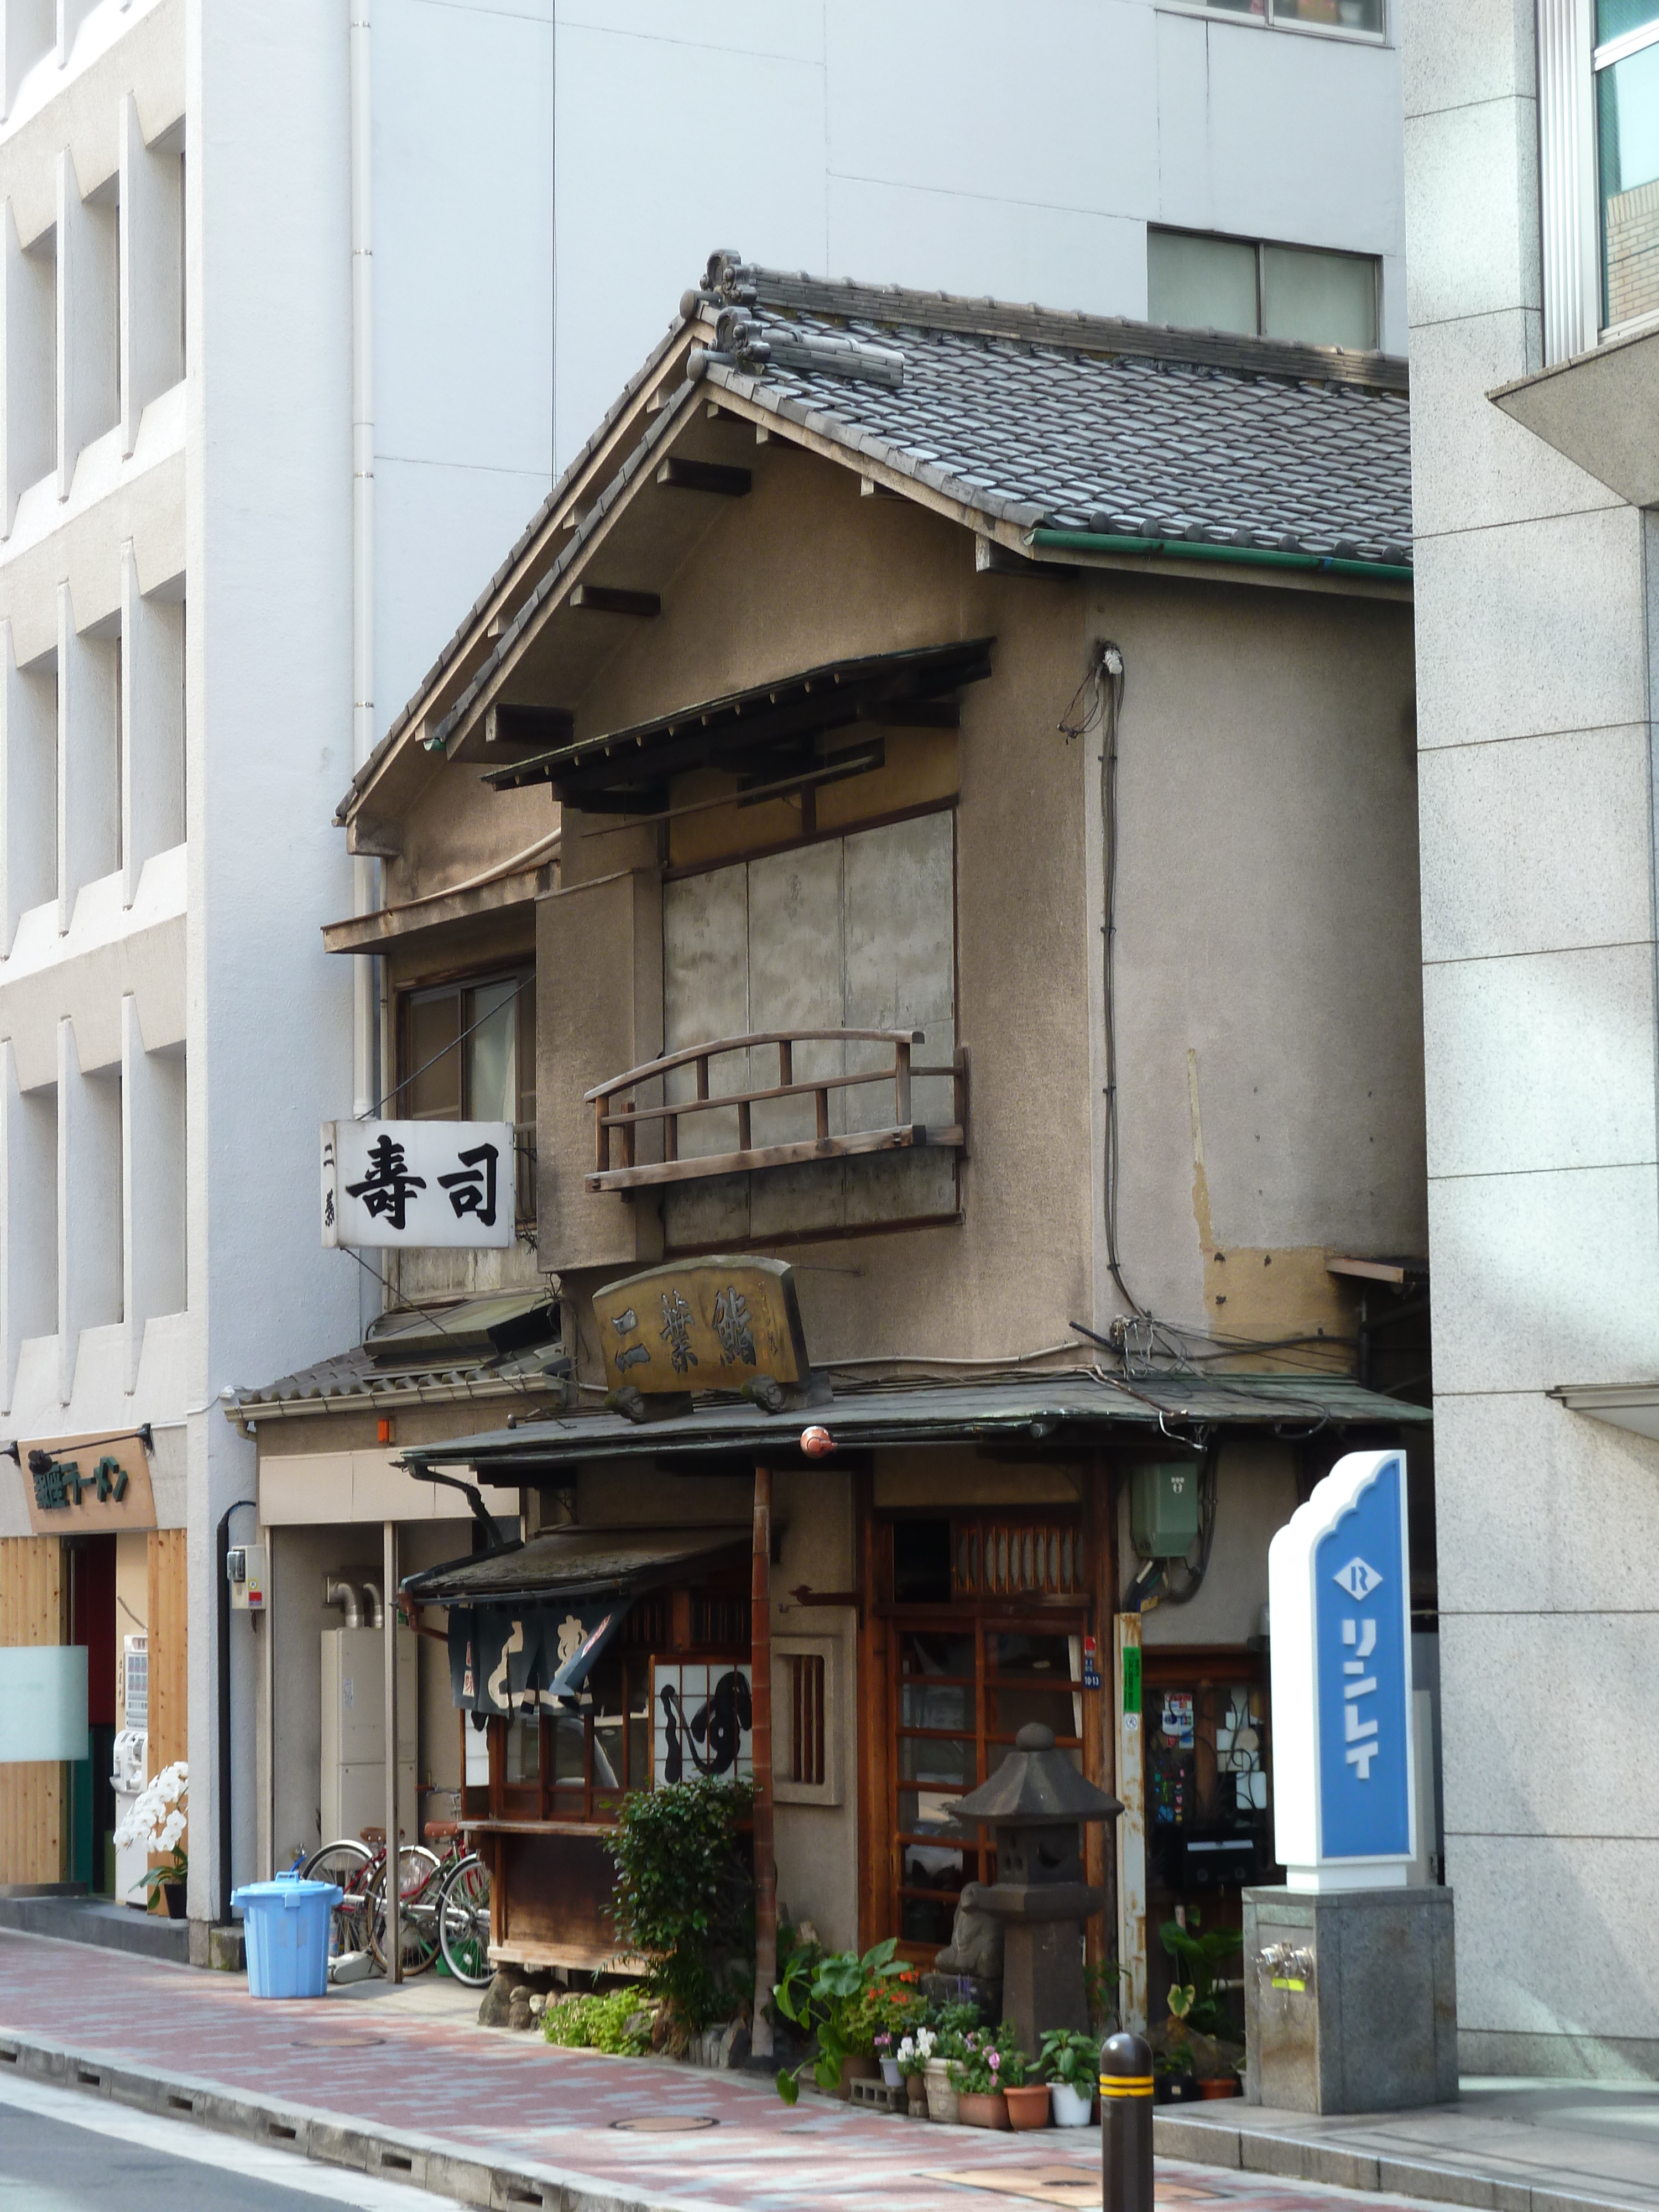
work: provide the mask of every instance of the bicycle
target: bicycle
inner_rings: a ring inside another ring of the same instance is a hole
[[[337,1957],[368,1949],[385,1972],[385,1879],[386,1856],[384,1828],[368,1827],[361,1832],[361,1840],[340,1838],[321,1847],[305,1861],[301,1871],[305,1879],[326,1881],[340,1887],[343,1895],[331,1914],[330,1956]],[[400,1914],[407,1914],[406,1899],[420,1896],[441,1866],[436,1855],[423,1846],[400,1843],[398,1856]],[[399,1947],[405,1974],[419,1972],[434,1963],[438,1954],[438,1942],[418,1916],[401,1921]]]

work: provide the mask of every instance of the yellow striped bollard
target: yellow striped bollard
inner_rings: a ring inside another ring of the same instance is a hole
[[[1103,2161],[1103,2212],[1153,2212],[1153,2061],[1150,2047],[1139,2036],[1118,2033],[1103,2043],[1099,2060]]]

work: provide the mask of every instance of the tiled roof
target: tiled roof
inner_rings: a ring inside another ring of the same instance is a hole
[[[874,474],[919,488],[1003,536],[1053,527],[1146,544],[1157,556],[1179,540],[1401,570],[1411,563],[1409,406],[1406,363],[1390,357],[765,270],[716,253],[701,287],[681,299],[679,318],[556,489],[413,700],[356,777],[336,816],[340,822],[424,714],[440,713],[426,744],[441,744],[587,555],[617,501],[634,496],[658,452],[679,435],[696,392],[684,370]],[[526,590],[495,643],[458,690],[452,670],[480,614],[518,569]],[[638,443],[601,479],[605,438],[649,386],[655,410]],[[541,540],[561,512],[570,533],[556,552]],[[820,365],[838,352],[841,374]]]
[[[708,380],[994,519],[1019,525],[1168,538],[1184,537],[1402,564],[1411,558],[1409,401],[1398,374],[1368,382],[1353,374],[1353,357],[1208,336],[1202,359],[1170,333],[1027,313],[1028,337],[941,325],[924,295],[894,294],[887,313],[868,312],[882,295],[860,291],[857,315],[838,312],[837,287],[793,281],[787,290],[755,271],[754,301],[734,313],[762,342],[787,352],[804,340],[860,343],[903,356],[898,385],[772,361],[748,368],[753,341],[708,356]]]
[[[557,1340],[557,1307],[540,1292],[471,1301],[447,1309],[389,1313],[367,1342],[259,1387],[239,1387],[226,1406],[231,1419],[248,1420],[327,1412],[395,1412],[398,1407],[529,1395],[544,1409],[550,1393],[556,1401],[568,1364]]]

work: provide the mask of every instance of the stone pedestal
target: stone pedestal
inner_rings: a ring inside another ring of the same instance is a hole
[[[1312,1893],[1275,1887],[1244,1891],[1243,1947],[1247,2048],[1246,2099],[1254,2103],[1311,2113],[1356,2113],[1389,2111],[1449,2101],[1458,2094],[1453,1893],[1446,1887],[1402,1887]]]
[[[1049,1885],[992,1885],[980,1889],[981,1907],[1002,1920],[1004,1926],[1002,2018],[1012,2023],[1027,2056],[1036,2056],[1042,2034],[1056,2027],[1087,2031],[1089,2021],[1083,1969],[1083,1921],[1103,1905],[1104,1892],[1080,1883],[1064,1882]]]

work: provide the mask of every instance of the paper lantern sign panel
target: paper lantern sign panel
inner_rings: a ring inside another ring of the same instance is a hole
[[[685,1662],[653,1659],[652,1665],[653,1775],[656,1787],[702,1779],[742,1781],[751,1780],[752,1668],[726,1661]]]

